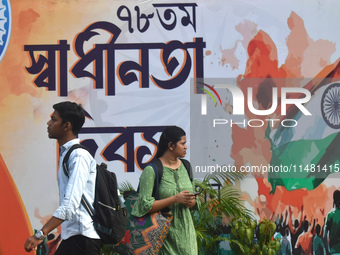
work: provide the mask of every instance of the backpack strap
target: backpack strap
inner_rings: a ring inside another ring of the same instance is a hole
[[[69,179],[68,163],[69,158],[71,153],[72,153],[73,150],[80,148],[84,149],[88,151],[88,149],[84,146],[80,144],[74,144],[67,152],[64,158],[62,164],[64,173]]]
[[[184,165],[188,173],[188,175],[190,179],[191,183],[193,181],[193,177],[192,168],[190,162],[188,160],[181,158],[180,159]]]
[[[155,177],[153,191],[153,197],[157,200],[159,200],[159,185],[161,181],[163,174],[163,167],[162,163],[159,158],[154,158],[151,162],[150,164],[153,168],[155,173]]]
[[[70,155],[71,154],[73,150],[80,148],[84,149],[88,151],[89,151],[88,148],[80,144],[74,144],[67,152],[64,158],[62,163],[63,169],[64,172],[68,179],[69,177],[68,162]],[[92,219],[94,216],[94,211],[91,207],[90,204],[83,194],[82,196],[81,201],[81,202],[91,217]]]
[[[148,165],[152,166],[152,167],[154,170],[155,174],[154,185],[152,195],[155,199],[155,200],[159,200],[158,193],[159,184],[163,174],[163,167],[161,162],[158,158],[154,158]],[[137,192],[138,194],[139,192],[139,185],[138,183]]]

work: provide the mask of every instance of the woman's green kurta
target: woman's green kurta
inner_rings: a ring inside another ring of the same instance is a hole
[[[194,226],[190,211],[190,208],[182,204],[176,203],[170,206],[173,215],[173,219],[167,236],[161,249],[160,254],[183,255],[197,255],[197,244]],[[163,175],[159,187],[159,200],[173,196],[182,191],[195,192],[183,162],[177,171],[167,167],[163,167]],[[155,173],[151,166],[147,166],[144,170],[140,177],[139,190],[139,196],[132,210],[132,214],[138,217],[143,216],[148,213],[152,206],[155,199],[152,195],[154,185]]]

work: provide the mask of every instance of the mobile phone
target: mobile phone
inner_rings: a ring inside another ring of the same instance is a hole
[[[200,192],[194,192],[195,197],[196,196],[202,193]]]

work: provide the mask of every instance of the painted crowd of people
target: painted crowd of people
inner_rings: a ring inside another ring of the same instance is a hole
[[[292,210],[291,206],[284,216],[281,216],[276,222],[277,227],[274,238],[280,238],[281,242],[281,249],[279,254],[286,255],[307,255],[311,254],[315,255],[332,254],[340,254],[340,191],[336,190],[333,194],[333,209],[328,213],[323,222],[318,222],[314,219],[311,223],[303,212],[303,206],[301,207],[299,219],[292,219]]]

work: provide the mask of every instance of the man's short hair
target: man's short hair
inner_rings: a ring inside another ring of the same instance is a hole
[[[74,135],[78,135],[79,132],[83,125],[85,121],[85,112],[81,104],[78,104],[73,102],[65,101],[66,102],[61,102],[53,105],[54,110],[58,112],[58,113],[62,119],[62,123],[70,122],[72,126],[72,131]]]

